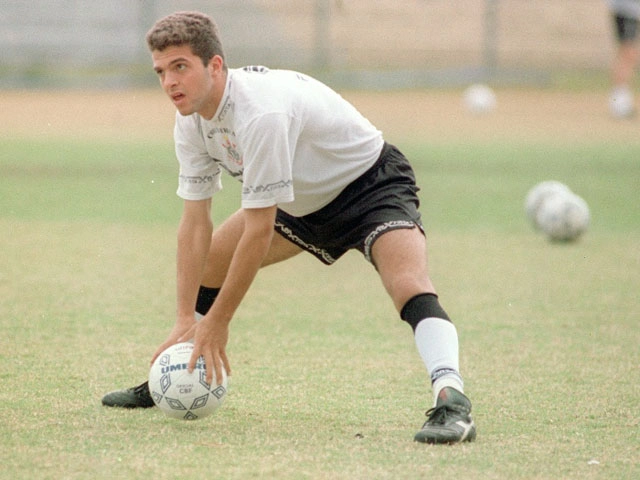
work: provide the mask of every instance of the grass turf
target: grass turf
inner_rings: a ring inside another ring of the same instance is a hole
[[[410,441],[430,403],[430,389],[408,328],[397,317],[372,268],[354,253],[327,269],[308,255],[262,270],[233,323],[229,352],[234,372],[227,402],[213,417],[189,424],[165,418],[158,410],[124,411],[100,407],[102,393],[144,380],[150,355],[173,323],[175,229],[181,204],[175,197],[175,165],[170,144],[125,144],[21,139],[0,141],[0,213],[2,264],[0,275],[3,381],[0,397],[2,477],[9,478],[89,478],[209,476],[224,478],[402,478],[455,476],[477,478],[635,478],[640,472],[638,367],[640,363],[637,294],[640,286],[640,213],[637,206],[640,146],[588,143],[579,145],[451,143],[401,146],[414,162],[420,185],[433,274],[443,304],[459,327],[462,367],[479,431],[477,442],[453,447],[427,447]],[[565,182],[590,203],[593,221],[590,231],[575,244],[550,243],[528,226],[522,207],[527,188],[549,177]],[[216,199],[216,223],[237,206],[237,185],[225,178],[225,192]]]

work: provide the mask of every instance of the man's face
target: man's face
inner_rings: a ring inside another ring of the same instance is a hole
[[[213,60],[221,58],[215,57],[207,66],[203,65],[201,58],[193,54],[189,45],[169,47],[161,51],[157,50],[152,51],[153,66],[159,78],[162,88],[182,115],[189,115],[196,112],[207,119],[212,118],[216,111],[220,97],[216,95],[216,82],[220,82],[220,68],[216,68],[219,63]]]

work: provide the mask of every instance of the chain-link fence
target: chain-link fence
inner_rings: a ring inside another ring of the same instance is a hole
[[[608,68],[615,47],[605,0],[214,0],[112,0],[105,2],[82,0],[0,0],[0,86],[20,87],[39,86],[140,86],[154,81],[143,35],[158,17],[177,10],[200,10],[212,15],[219,22],[230,65],[260,64],[297,69],[332,76],[333,80],[363,86],[408,86],[432,83],[446,84],[481,76],[518,81],[536,81],[547,72],[561,70],[602,71]]]

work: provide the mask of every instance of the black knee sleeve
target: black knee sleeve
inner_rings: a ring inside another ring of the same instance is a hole
[[[409,324],[414,331],[421,320],[432,317],[444,319],[451,322],[451,321],[447,314],[440,305],[438,300],[438,296],[432,293],[424,293],[412,297],[403,307],[400,314],[401,318]]]
[[[219,288],[213,288],[201,286],[199,290],[196,304],[195,309],[196,312],[202,315],[206,315],[213,304],[220,290]]]

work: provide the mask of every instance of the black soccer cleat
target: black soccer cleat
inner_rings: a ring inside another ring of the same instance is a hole
[[[155,405],[150,393],[148,382],[144,382],[138,386],[122,390],[114,391],[106,394],[102,399],[102,403],[104,406],[125,408],[129,409],[138,408],[147,408],[154,407]]]
[[[446,386],[439,394],[435,407],[425,412],[428,418],[420,431],[415,434],[414,441],[431,444],[450,444],[474,440],[476,436],[476,427],[470,415],[471,403],[467,397],[456,389]]]

